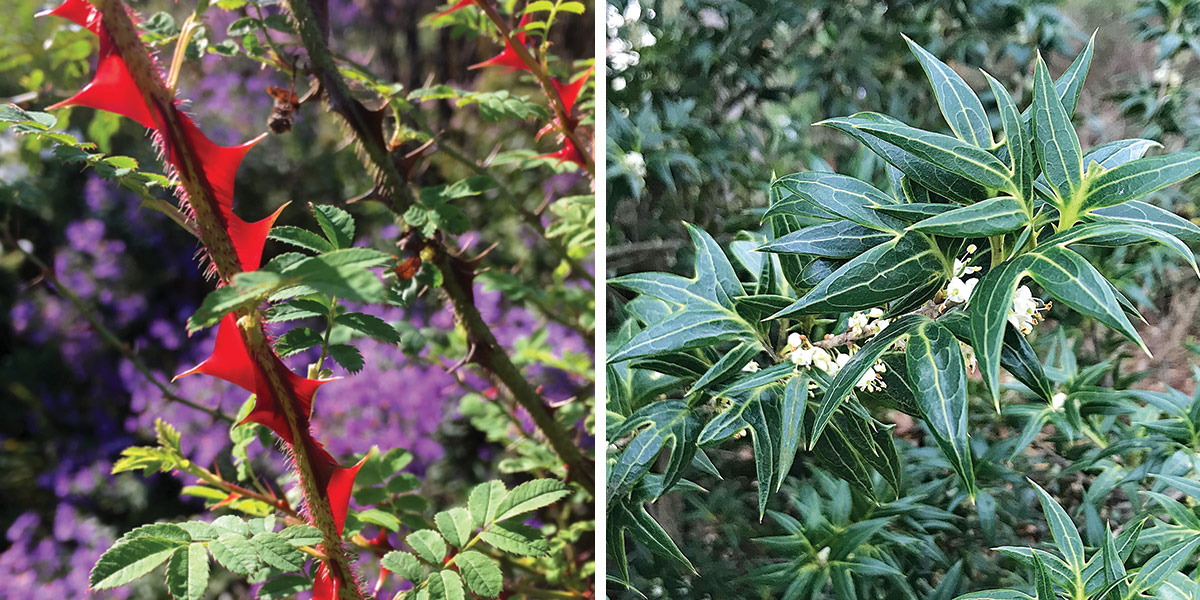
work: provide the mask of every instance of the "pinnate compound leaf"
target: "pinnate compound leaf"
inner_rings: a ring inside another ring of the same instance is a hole
[[[961,77],[951,68],[906,36],[902,36],[912,52],[917,57],[929,80],[942,113],[951,129],[959,139],[969,142],[980,148],[990,148],[994,145],[990,124],[981,102],[974,92]]]
[[[499,522],[481,533],[479,538],[500,550],[520,556],[541,556],[549,553],[549,545],[538,530],[524,524],[513,522]]]
[[[1000,235],[1015,231],[1029,222],[1030,218],[1022,202],[1011,196],[1004,196],[986,200],[934,216],[910,226],[909,230],[950,237],[969,238]]]
[[[445,541],[436,531],[425,529],[412,532],[406,537],[405,541],[416,553],[420,557],[431,564],[440,565],[445,558],[447,550]]]
[[[410,553],[399,551],[390,551],[381,560],[381,566],[409,581],[414,583],[418,583],[424,580],[425,575],[424,568],[417,557]]]
[[[249,541],[237,534],[227,533],[222,535],[217,539],[209,542],[208,548],[214,559],[225,568],[234,573],[247,577],[254,575],[260,569],[260,562],[256,553]]]
[[[430,600],[464,600],[465,596],[462,579],[456,571],[446,569],[434,573],[429,576],[427,587],[429,594]]]
[[[311,206],[313,213],[320,227],[331,244],[338,249],[346,249],[352,246],[355,233],[355,222],[349,213],[335,206],[315,204]]]
[[[1089,210],[1117,205],[1128,201],[1137,200],[1149,194],[1189,178],[1200,172],[1200,152],[1189,152],[1185,151],[1134,160],[1120,165],[1101,174],[1090,182],[1082,208]]]
[[[299,327],[288,331],[275,340],[275,351],[282,357],[288,357],[320,345],[323,340],[322,335],[314,330],[306,327]]]
[[[1082,154],[1079,141],[1069,116],[1055,90],[1045,63],[1039,53],[1035,66],[1034,107],[1033,117],[1035,146],[1039,162],[1048,182],[1057,191],[1059,200],[1064,204],[1071,200],[1081,186],[1083,169]]]
[[[378,317],[369,314],[356,312],[348,312],[337,316],[334,321],[337,324],[342,325],[380,341],[390,344],[398,344],[401,339],[400,335],[394,327]]]
[[[335,250],[333,245],[317,234],[303,228],[292,226],[275,226],[269,233],[268,238],[277,241],[289,244],[296,247],[316,253],[323,253]]]
[[[468,498],[468,507],[476,527],[485,527],[494,522],[500,504],[504,499],[507,493],[505,485],[500,481],[488,481],[475,486],[470,492]]]
[[[286,540],[292,545],[297,547],[306,546],[314,546],[320,543],[323,539],[321,532],[316,528],[309,525],[299,524],[290,526],[279,532],[279,536]]]
[[[974,495],[975,484],[968,436],[966,374],[959,342],[947,328],[932,320],[925,320],[914,327],[908,337],[906,356],[907,372],[923,416],[937,442],[964,484],[969,494]]]
[[[125,542],[116,544],[110,548],[100,557],[90,573],[89,581],[91,588],[97,590],[108,589],[128,584],[144,576],[168,560],[175,551],[185,546],[174,540],[155,537],[140,537]]]
[[[180,525],[171,523],[155,523],[144,525],[131,530],[118,539],[116,543],[121,543],[129,541],[136,538],[149,537],[159,538],[184,543],[191,542],[193,539],[190,533]]]
[[[920,287],[940,277],[945,269],[939,250],[930,238],[921,233],[911,232],[893,241],[879,245],[851,260],[823,280],[805,295],[786,309],[770,317],[774,319],[800,314],[813,314],[829,312],[847,312],[880,306],[904,296],[915,288]]]
[[[468,542],[474,528],[471,516],[468,510],[460,507],[456,507],[447,511],[438,512],[435,516],[435,523],[445,539],[452,545],[460,548]]]
[[[260,559],[265,563],[282,571],[289,572],[295,572],[303,568],[307,556],[302,553],[281,536],[272,532],[262,532],[251,538],[250,542]]]
[[[199,600],[203,595],[208,585],[209,573],[209,555],[203,544],[197,543],[192,543],[186,546],[176,549],[171,557],[166,570],[166,582],[171,596],[177,600]]]
[[[498,508],[496,520],[502,521],[537,509],[551,504],[568,495],[570,491],[566,485],[556,479],[537,479],[519,485],[509,492]]]
[[[362,370],[365,364],[362,356],[360,352],[356,347],[346,344],[333,344],[328,347],[328,355],[341,366],[351,373],[356,373]]]
[[[458,566],[467,585],[471,591],[478,595],[490,598],[498,597],[503,588],[503,575],[497,561],[473,550],[468,550],[456,556],[454,562]]]
[[[834,413],[841,405],[861,378],[892,345],[897,340],[906,335],[915,327],[928,318],[918,315],[906,315],[897,319],[886,328],[861,347],[839,371],[827,388],[816,413],[809,439],[810,448],[815,444]]]

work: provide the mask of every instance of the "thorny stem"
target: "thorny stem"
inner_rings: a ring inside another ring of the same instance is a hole
[[[595,483],[592,465],[583,455],[570,433],[554,418],[541,396],[527,380],[501,347],[475,306],[471,286],[471,267],[452,257],[439,247],[436,251],[435,262],[443,275],[443,288],[450,300],[457,319],[466,331],[470,348],[468,358],[491,373],[505,386],[516,401],[528,412],[551,446],[567,466],[569,479],[576,481],[590,494],[594,494]]]
[[[537,61],[529,51],[513,34],[509,26],[488,0],[476,0],[476,4],[480,7],[488,18],[497,28],[506,42],[512,47],[517,55],[535,77],[548,100],[556,117],[556,128],[572,142],[584,160],[586,170],[594,179],[595,167],[591,154],[583,144],[575,129],[568,126],[570,122],[562,100],[553,84],[550,76],[542,64]]]
[[[164,84],[121,0],[103,0],[98,4],[104,26],[115,48],[125,63],[145,101],[161,120],[159,127],[164,143],[175,152],[174,171],[195,215],[195,221],[202,241],[221,280],[228,281],[243,268],[219,212],[219,205],[203,168],[187,140],[173,94]],[[341,582],[339,593],[343,600],[361,600],[363,595],[334,521],[332,507],[317,482],[315,467],[321,458],[303,441],[311,435],[304,426],[308,415],[299,414],[300,403],[282,370],[286,369],[278,360],[265,336],[257,309],[250,308],[237,311],[239,331],[251,361],[266,380],[283,413],[293,441],[292,452],[311,521],[323,534],[322,546],[331,578]]]
[[[373,169],[384,199],[394,212],[401,215],[410,199],[404,198],[402,203],[399,195],[408,195],[408,184],[395,159],[388,149],[382,128],[382,112],[369,110],[354,98],[342,77],[329,47],[324,30],[318,16],[309,0],[285,0],[285,5],[294,20],[323,95],[331,111],[338,113],[346,122]]]
[[[537,392],[498,344],[487,323],[483,320],[474,304],[470,280],[474,272],[468,275],[465,283],[458,278],[464,275],[443,249],[438,248],[436,261],[443,274],[443,287],[450,299],[456,315],[476,347],[472,359],[501,381],[520,405],[526,409],[568,469],[569,478],[578,482],[593,496],[595,485],[592,465],[584,456],[571,436],[554,418]],[[332,110],[345,118],[366,154],[365,158],[378,170],[378,175],[393,192],[408,192],[407,182],[396,166],[383,141],[382,121],[367,124],[364,116],[369,112],[349,96],[349,91],[338,69],[309,0],[286,0],[286,6],[296,22],[311,63]],[[558,98],[543,69],[538,79]],[[526,60],[534,62],[526,49],[515,43]],[[510,30],[501,21],[499,25],[507,40],[510,36]],[[558,113],[564,113],[560,102],[555,105]]]
[[[33,263],[41,270],[43,279],[50,283],[54,290],[68,300],[102,338],[125,357],[143,376],[160,390],[166,400],[177,403],[202,412],[218,420],[233,424],[233,418],[216,409],[196,403],[178,395],[153,372],[119,337],[102,323],[89,305],[69,288],[61,284],[49,266],[36,256],[27,252],[9,239],[5,243],[17,248]],[[6,231],[5,238],[12,238]]]

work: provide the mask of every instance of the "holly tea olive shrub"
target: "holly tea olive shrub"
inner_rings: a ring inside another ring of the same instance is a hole
[[[726,250],[701,228],[687,226],[695,250],[693,277],[654,272],[629,274],[608,281],[630,298],[616,311],[626,319],[609,337],[607,373],[610,594],[686,597],[663,583],[705,580],[661,523],[663,498],[718,494],[741,473],[721,473],[709,456],[748,445],[758,521],[747,528],[761,537],[745,549],[754,568],[739,574],[729,589],[750,597],[815,598],[1194,598],[1193,555],[1200,542],[1200,522],[1191,506],[1200,496],[1194,433],[1200,402],[1180,392],[1133,391],[1117,357],[1081,368],[1072,336],[1044,321],[1053,305],[1056,320],[1086,318],[1150,353],[1134,324],[1141,319],[1134,305],[1085,256],[1104,256],[1098,249],[1157,244],[1200,275],[1189,243],[1200,241],[1200,227],[1149,202],[1155,192],[1200,173],[1197,151],[1147,155],[1160,144],[1148,139],[1124,139],[1083,150],[1071,121],[1094,53],[1091,41],[1056,80],[1040,56],[1034,59],[1032,96],[1022,109],[999,81],[985,72],[990,110],[960,75],[925,49],[907,41],[929,80],[949,132],[919,130],[884,114],[865,112],[820,122],[862,143],[887,163],[887,189],[833,172],[800,172],[773,178],[760,230],[741,232]],[[1048,336],[1052,347],[1043,360],[1027,337]],[[713,516],[713,536],[736,529]],[[1084,491],[1067,493],[1069,474]],[[1057,454],[1040,447],[1051,438]]]

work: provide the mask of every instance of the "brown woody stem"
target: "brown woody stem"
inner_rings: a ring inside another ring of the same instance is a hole
[[[835,335],[827,335],[824,339],[812,342],[812,345],[826,350],[846,345],[876,335],[868,332],[857,333],[848,331]],[[892,319],[914,314],[935,318],[958,304],[948,303],[941,303],[930,301],[918,309],[904,315],[898,315]]]
[[[443,288],[450,300],[457,319],[466,331],[470,348],[468,358],[492,374],[507,388],[514,399],[526,410],[552,447],[567,467],[569,479],[577,482],[590,494],[594,494],[595,484],[592,462],[583,455],[576,440],[554,417],[537,391],[528,381],[500,346],[476,307],[471,283],[474,275],[473,268],[470,264],[447,254],[443,248],[437,247],[435,261],[443,276]]]

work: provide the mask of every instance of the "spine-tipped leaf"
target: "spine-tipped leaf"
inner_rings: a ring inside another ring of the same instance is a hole
[[[895,219],[872,210],[871,206],[895,204],[894,199],[867,183],[855,178],[833,173],[813,172],[789,174],[778,179],[771,185],[780,187],[809,202],[814,206],[869,228],[881,231],[897,231],[903,226]]]
[[[1087,210],[1107,207],[1142,198],[1149,194],[1189,178],[1200,172],[1200,152],[1179,152],[1171,154],[1139,159],[1125,163],[1103,173],[1090,182],[1083,208]]]
[[[875,246],[894,238],[895,235],[863,226],[848,220],[841,220],[806,228],[793,232],[771,241],[758,248],[760,252],[799,254],[842,259],[853,258]]]
[[[988,119],[981,102],[975,93],[955,71],[906,36],[903,36],[913,54],[917,57],[929,79],[941,111],[950,127],[957,137],[981,148],[991,148],[994,144]]]
[[[928,237],[921,233],[911,232],[894,241],[879,245],[851,260],[826,277],[803,297],[770,318],[779,318],[797,314],[811,314],[869,309],[903,297],[911,291],[939,277],[945,269],[939,249]]]
[[[1044,60],[1039,55],[1035,65],[1034,112],[1033,117],[1037,156],[1046,179],[1056,192],[1060,201],[1064,205],[1073,199],[1082,182],[1083,166],[1080,144],[1069,115],[1055,90]]]
[[[944,236],[964,238],[980,237],[1005,234],[1016,230],[1027,224],[1030,219],[1023,202],[1011,196],[1002,196],[952,210],[926,219],[909,227],[910,230]]]
[[[909,335],[906,352],[907,372],[923,416],[941,449],[964,484],[969,494],[974,495],[975,482],[968,438],[966,380],[965,366],[959,342],[949,330],[935,321],[926,320],[915,327]]]
[[[923,160],[983,186],[1013,194],[1019,193],[1008,167],[988,151],[953,137],[901,125],[880,123],[856,125],[859,129],[875,135]]]
[[[824,396],[816,413],[809,439],[810,448],[815,444],[832,416],[867,370],[871,368],[879,358],[897,340],[908,333],[914,327],[928,318],[918,315],[907,315],[896,320],[869,341],[857,352],[850,359],[840,370],[826,389]]]

